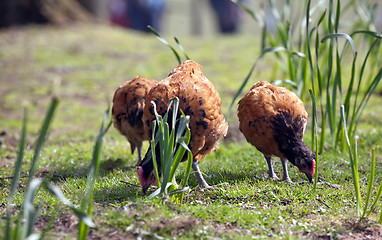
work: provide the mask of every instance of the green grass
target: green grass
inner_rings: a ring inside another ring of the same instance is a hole
[[[261,154],[238,134],[237,117],[230,116],[230,134],[220,145],[220,151],[209,155],[200,163],[200,167],[210,185],[226,182],[215,190],[202,192],[194,191],[184,196],[183,206],[164,200],[149,200],[141,193],[135,167],[136,155],[131,154],[127,141],[112,127],[104,137],[99,176],[95,183],[92,219],[97,227],[90,230],[89,238],[110,238],[114,236],[135,238],[139,236],[189,239],[218,237],[226,239],[249,239],[253,236],[262,239],[300,239],[324,237],[362,236],[380,231],[379,210],[373,211],[368,218],[358,224],[354,191],[348,153],[334,153],[325,150],[320,156],[320,177],[332,185],[319,183],[313,195],[311,185],[305,182],[305,178],[295,167],[290,167],[290,177],[297,185],[268,180],[266,161]],[[18,149],[16,144],[20,139],[23,111],[22,102],[30,102],[28,128],[24,164],[21,169],[21,181],[15,192],[13,214],[19,213],[27,180],[25,176],[30,164],[40,125],[53,93],[61,100],[41,153],[36,175],[52,181],[72,203],[80,205],[85,190],[87,175],[100,122],[116,88],[122,83],[133,78],[138,74],[159,80],[165,78],[177,64],[172,53],[152,35],[146,35],[100,26],[80,26],[57,29],[49,27],[41,28],[30,27],[0,32],[0,131],[6,131],[6,136],[0,138],[0,185],[3,190],[0,194],[0,227],[4,226],[12,173]],[[253,56],[259,56],[259,40],[248,36],[223,36],[216,38],[179,38],[189,57],[202,65],[206,77],[214,83],[223,100],[223,112],[227,112],[229,104],[254,61]],[[379,109],[382,102],[379,86],[366,107],[357,127],[359,176],[362,199],[367,196],[371,147],[381,145],[382,125]],[[44,189],[40,189],[36,194],[42,208],[34,231],[44,233],[47,239],[68,239],[77,237],[77,220],[70,211]],[[274,75],[271,64],[261,60],[247,86],[259,80],[268,80]],[[382,178],[381,150],[377,148],[376,153],[374,193]],[[193,189],[199,184],[192,173],[188,185]],[[304,141],[311,147],[310,121]],[[276,174],[280,175],[282,171],[280,160],[275,159]],[[176,177],[179,182],[187,164],[180,164],[180,172]],[[143,153],[148,149],[148,143],[144,143]],[[311,112],[311,106],[307,103],[306,108]],[[331,140],[327,139],[325,144],[330,145]],[[237,111],[233,106],[232,115]]]

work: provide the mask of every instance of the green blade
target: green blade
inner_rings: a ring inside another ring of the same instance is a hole
[[[375,170],[375,148],[373,148],[372,151],[372,160],[370,172],[368,186],[367,193],[365,201],[365,203],[362,215],[360,219],[361,220],[365,217],[367,210],[368,205],[369,203],[372,190],[373,182],[374,182]]]
[[[68,199],[65,196],[58,187],[50,183],[46,183],[45,186],[47,190],[65,205],[69,207],[81,221],[82,221],[87,225],[94,228],[96,226],[95,225],[89,216],[85,213],[81,211]]]
[[[182,46],[179,41],[175,36],[174,39],[177,44],[179,48],[182,52],[188,61],[189,60],[191,59],[186,53],[184,50],[183,46]]]
[[[17,158],[15,164],[13,176],[11,184],[11,189],[8,198],[7,213],[5,231],[4,235],[4,239],[11,239],[11,217],[13,206],[13,201],[14,197],[18,184],[20,178],[20,174],[22,165],[22,161],[24,157],[24,151],[26,143],[26,139],[28,112],[28,108],[24,106],[24,111],[21,135],[21,138],[19,142],[19,149],[17,154]]]
[[[48,132],[48,130],[53,119],[54,114],[59,102],[58,98],[54,97],[51,101],[51,103],[45,116],[45,119],[41,128],[39,136],[37,140],[35,149],[31,164],[29,171],[28,181],[26,186],[28,187],[34,176],[37,168],[38,163],[38,159]]]
[[[33,204],[36,193],[43,181],[43,179],[41,178],[38,178],[31,180],[28,188],[27,188],[23,204],[24,214],[23,214],[25,222],[23,224],[23,230],[22,239],[24,239],[29,236],[32,232],[33,231],[33,227],[38,216],[38,211],[34,206]]]
[[[360,216],[361,210],[362,205],[360,192],[359,179],[358,170],[355,157],[357,156],[353,156],[353,153],[349,138],[347,132],[347,127],[345,117],[345,110],[343,105],[341,105],[341,116],[343,124],[344,132],[346,141],[348,148],[350,160],[350,163],[352,171],[352,178],[356,196],[357,212],[358,216]]]
[[[150,31],[163,43],[170,48],[173,53],[175,56],[179,64],[183,63],[182,62],[180,57],[176,50],[163,38],[161,36],[156,30],[149,25],[147,26]]]

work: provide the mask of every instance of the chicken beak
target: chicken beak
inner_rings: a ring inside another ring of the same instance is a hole
[[[142,185],[142,190],[145,195],[147,191],[151,185],[152,184],[147,184],[143,186]]]
[[[310,174],[306,173],[306,175],[310,183],[313,183],[313,176]]]

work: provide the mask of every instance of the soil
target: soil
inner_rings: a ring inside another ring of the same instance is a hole
[[[351,231],[340,236],[339,237],[338,239],[344,240],[367,239],[377,240],[378,239],[382,239],[382,227],[379,225],[377,225],[368,220],[365,220],[361,222],[345,222],[344,225],[347,229],[351,229]]]

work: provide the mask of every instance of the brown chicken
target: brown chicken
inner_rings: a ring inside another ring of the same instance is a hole
[[[132,80],[126,82],[117,89],[113,98],[112,117],[115,128],[119,130],[120,133],[126,137],[130,144],[132,153],[134,153],[135,149],[138,148],[138,159],[137,166],[141,160],[141,154],[142,142],[150,139],[144,130],[142,118],[145,105],[146,96],[152,87],[158,82],[154,80],[144,78],[140,76],[138,76]]]
[[[276,156],[280,158],[283,166],[283,180],[291,182],[287,169],[287,160],[299,168],[300,172],[304,172],[311,183],[315,169],[315,154],[303,143],[303,134],[305,130],[308,115],[300,98],[294,93],[284,88],[275,86],[265,81],[260,81],[253,85],[251,89],[239,102],[238,111],[238,115],[240,123],[240,130],[246,138],[248,142],[255,146],[259,151],[263,153],[268,165],[270,178],[278,179],[274,172],[271,161],[271,156]]]
[[[203,158],[217,148],[217,142],[227,134],[228,125],[221,111],[221,99],[213,84],[202,74],[202,69],[200,65],[192,60],[188,60],[180,65],[171,72],[168,77],[160,82],[152,88],[147,96],[143,119],[146,131],[151,137],[152,123],[155,117],[151,100],[156,103],[158,114],[163,116],[167,110],[169,100],[175,96],[179,98],[179,107],[185,114],[190,116],[190,125],[191,137],[189,147],[193,155],[193,162],[192,167],[199,184],[201,188],[207,188],[209,186],[204,179],[198,167],[198,161],[202,160]],[[147,154],[138,167],[138,175],[144,193],[150,185],[156,183],[153,170],[153,164],[152,160],[146,161]],[[160,160],[157,153],[157,158],[158,168],[160,168]],[[187,160],[184,155],[183,161]],[[160,150],[157,146],[156,152]]]

